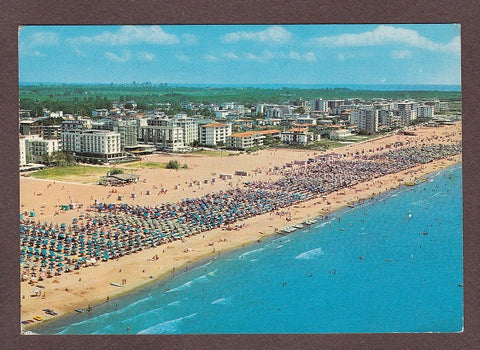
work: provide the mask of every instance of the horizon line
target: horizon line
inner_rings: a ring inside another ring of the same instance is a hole
[[[376,83],[293,83],[285,82],[277,83],[279,82],[256,83],[233,83],[211,82],[194,82],[190,83],[182,82],[156,82],[145,81],[141,82],[135,82],[137,84],[144,84],[148,83],[153,85],[172,84],[199,85],[205,85],[209,84],[216,85],[279,85],[283,84],[292,85],[387,85],[385,86],[394,85],[418,85],[422,86],[435,85],[445,86],[456,85],[461,85],[461,83],[380,83],[382,82]],[[134,81],[128,82],[53,82],[31,81],[19,81],[19,84],[70,84],[68,85],[81,84],[109,85],[112,84],[116,85],[125,84],[133,84]]]

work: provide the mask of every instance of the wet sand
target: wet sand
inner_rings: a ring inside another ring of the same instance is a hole
[[[317,198],[283,209],[291,214],[292,221],[286,221],[285,216],[268,213],[241,221],[245,226],[239,230],[230,231],[220,228],[189,237],[184,241],[176,241],[114,260],[98,263],[97,265],[45,279],[39,283],[44,287],[45,298],[31,295],[35,287],[25,282],[21,282],[21,296],[26,296],[21,301],[21,320],[30,319],[35,315],[41,315],[45,321],[73,312],[75,308],[86,308],[106,301],[108,296],[110,303],[114,303],[113,298],[153,281],[171,276],[173,268],[177,274],[185,271],[186,267],[196,262],[258,241],[280,229],[319,215],[323,215],[360,200],[366,199],[415,180],[424,175],[461,161],[461,154],[448,160],[444,159],[394,174],[389,175],[329,194],[326,198]],[[246,181],[275,179],[267,174],[267,169],[295,160],[304,160],[323,152],[288,150],[273,150],[269,149],[249,155],[245,154],[227,157],[158,155],[147,156],[144,161],[167,161],[175,158],[182,164],[187,163],[190,168],[176,171],[164,169],[142,169],[136,172],[140,177],[139,183],[117,188],[42,180],[22,177],[20,181],[22,210],[36,211],[40,222],[68,223],[96,200],[116,203],[118,194],[125,196],[121,202],[142,205],[150,205],[166,202],[175,202],[183,198],[192,198],[240,184]],[[461,139],[461,123],[437,128],[419,128],[414,131],[418,136],[396,135],[335,149],[335,153],[352,153],[363,151],[373,155],[379,148],[395,142],[408,142],[413,145],[422,139],[426,142],[453,142]],[[232,180],[219,180],[218,173],[234,174],[236,170],[248,171],[251,176],[244,177],[234,176]],[[55,205],[69,203],[83,204],[83,208],[61,213]],[[45,308],[53,309],[60,315],[53,317],[47,315],[41,310]],[[217,178],[215,184],[203,184],[203,179]],[[126,284],[122,287],[111,286],[110,282],[121,284],[125,278]],[[201,181],[200,185],[189,185],[196,180]],[[161,188],[167,189],[167,193],[159,193]],[[131,198],[132,193],[136,193],[136,198]],[[151,259],[158,254],[158,260]],[[151,191],[151,195],[146,195],[147,190]],[[118,192],[111,194],[112,188]]]

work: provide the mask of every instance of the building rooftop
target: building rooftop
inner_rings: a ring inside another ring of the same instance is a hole
[[[271,130],[253,131],[241,133],[235,133],[229,136],[234,137],[247,137],[257,135],[262,135],[278,133],[281,131],[275,129]]]
[[[228,125],[221,123],[211,123],[209,124],[201,125],[201,127],[224,127]]]
[[[109,177],[115,178],[124,181],[131,181],[139,178],[139,176],[134,174],[129,174],[125,173],[123,174],[118,174],[110,175]]]
[[[280,133],[280,130],[275,129],[271,129],[269,130],[265,130],[259,131],[256,133],[264,135],[267,134],[271,134]]]
[[[308,128],[294,128],[287,130],[287,132],[304,132],[308,131]]]

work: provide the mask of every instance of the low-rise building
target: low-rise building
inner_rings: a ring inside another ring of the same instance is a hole
[[[24,166],[30,163],[43,163],[44,155],[51,155],[55,152],[59,151],[60,149],[58,140],[54,139],[47,140],[43,138],[39,135],[32,135],[26,136],[20,135],[20,167]]]
[[[335,140],[347,138],[353,136],[350,129],[337,129],[335,130],[331,130],[329,133],[329,137],[331,140]]]
[[[91,113],[93,118],[104,118],[108,116],[109,114],[109,113],[108,109],[96,109],[91,111],[93,112]]]
[[[69,130],[75,130],[90,129],[92,126],[92,121],[89,119],[76,118],[78,119],[69,119],[62,121],[61,128],[61,132],[63,132]]]
[[[30,135],[42,135],[43,127],[40,121],[36,120],[21,120],[19,124],[20,134],[25,136]]]
[[[312,126],[316,125],[316,122],[317,120],[308,116],[309,117],[305,117],[301,116],[303,117],[298,117],[295,119],[295,123],[298,125],[305,125]]]
[[[264,141],[268,135],[275,138],[280,138],[280,131],[275,129],[272,130],[252,131],[251,132],[237,133],[231,134],[227,139],[227,148],[243,150],[253,147],[264,146]]]
[[[59,143],[57,139],[46,140],[40,137],[38,138],[27,138],[27,153],[31,158],[34,163],[42,163],[44,155],[52,155],[53,152],[59,151]]]
[[[59,125],[44,125],[42,134],[44,139],[55,139],[60,141],[61,139],[61,126]]]
[[[292,128],[281,133],[281,141],[286,144],[295,145],[306,145],[314,140],[314,136],[313,132],[309,132],[307,128]]]

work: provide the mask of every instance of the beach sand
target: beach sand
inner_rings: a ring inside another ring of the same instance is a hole
[[[41,281],[43,296],[32,296],[34,287],[26,282],[21,282],[21,320],[32,319],[34,315],[42,315],[44,322],[74,312],[74,308],[85,308],[105,302],[115,303],[114,298],[153,281],[166,278],[184,271],[195,262],[253,244],[282,228],[328,213],[403,185],[423,176],[461,161],[461,154],[450,159],[444,159],[415,167],[403,172],[386,176],[329,194],[326,198],[317,198],[283,209],[291,214],[292,221],[286,221],[285,216],[267,213],[237,223],[246,224],[239,230],[227,230],[220,228],[189,237],[184,241],[177,241],[109,261]],[[142,205],[153,205],[164,202],[175,202],[183,198],[192,198],[254,180],[266,180],[276,178],[267,174],[267,169],[295,160],[305,160],[323,152],[292,150],[276,150],[268,149],[254,153],[224,157],[156,154],[145,157],[143,161],[165,162],[171,159],[188,164],[188,169],[175,170],[159,169],[141,169],[136,172],[141,178],[138,183],[115,189],[117,193],[109,192],[114,188],[96,185],[68,183],[21,177],[20,182],[20,211],[36,211],[38,220],[57,223],[68,223],[96,200],[115,203],[119,194],[124,196],[121,202]],[[457,142],[461,140],[461,122],[453,125],[436,128],[419,127],[414,130],[416,136],[393,135],[332,150],[336,153],[366,152],[371,155],[379,148],[398,142],[409,142],[411,146],[420,141],[439,143]],[[54,206],[69,203],[83,204],[83,208],[55,214],[59,210]],[[234,174],[237,170],[247,171],[251,174],[246,177],[234,176],[232,180],[219,180],[218,173]],[[58,316],[53,317],[41,312],[45,307],[58,311]],[[215,184],[203,184],[203,179],[217,178]],[[110,282],[121,284],[124,279],[127,283],[122,287],[111,286]],[[196,180],[200,181],[201,185],[189,185]],[[158,194],[160,188],[166,189],[167,193]],[[132,193],[136,193],[136,198],[131,198]],[[151,259],[158,254],[158,260]],[[146,195],[147,189],[153,193]]]

